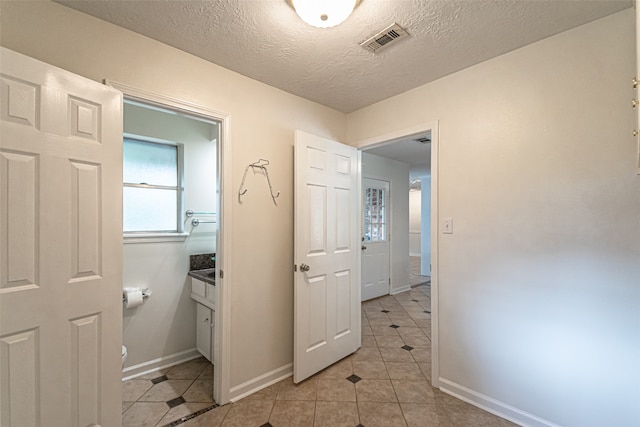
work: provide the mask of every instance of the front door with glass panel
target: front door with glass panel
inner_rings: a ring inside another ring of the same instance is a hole
[[[364,178],[363,183],[363,215],[362,254],[362,301],[367,300],[389,294],[390,284],[389,251],[388,214],[389,188],[389,182]]]

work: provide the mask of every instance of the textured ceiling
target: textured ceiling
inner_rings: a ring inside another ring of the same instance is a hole
[[[406,91],[470,66],[547,37],[632,6],[631,0],[364,0],[345,23],[333,28],[319,29],[304,24],[284,0],[58,0],[62,4],[139,33],[280,89],[347,113]],[[378,54],[367,52],[358,44],[396,21],[412,35]]]

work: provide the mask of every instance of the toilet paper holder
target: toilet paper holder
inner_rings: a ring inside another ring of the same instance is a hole
[[[145,299],[151,296],[152,292],[150,289],[147,288],[142,290],[142,295],[143,299]],[[124,303],[125,299],[125,290],[123,290],[122,300]]]

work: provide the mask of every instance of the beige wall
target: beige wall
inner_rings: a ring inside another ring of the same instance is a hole
[[[637,145],[630,132],[636,126],[630,101],[636,94],[629,83],[635,74],[634,12],[632,8],[494,59],[348,115],[348,140],[352,143],[438,119],[439,123],[439,205],[434,220],[450,217],[455,221],[453,235],[439,234],[439,373],[442,385],[480,403],[536,425],[542,425],[535,417],[563,426],[634,425],[640,420],[640,246],[640,176],[636,174]]]
[[[232,289],[231,358],[232,362],[231,387],[292,363],[293,333],[293,283],[291,270],[293,253],[293,134],[295,129],[338,140],[345,140],[346,118],[343,114],[255,81],[170,47],[51,2],[4,2],[0,4],[0,41],[3,46],[97,81],[107,78],[114,81],[194,103],[230,114],[233,180],[228,190],[232,195],[238,190],[245,166],[263,157],[271,161],[270,176],[275,190],[281,191],[277,207],[273,203],[265,185],[253,187],[240,204],[233,195],[233,229],[232,270],[226,272]]]

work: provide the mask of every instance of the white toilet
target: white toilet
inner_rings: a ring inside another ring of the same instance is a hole
[[[122,367],[124,368],[125,361],[127,356],[127,349],[123,344],[122,349]]]

